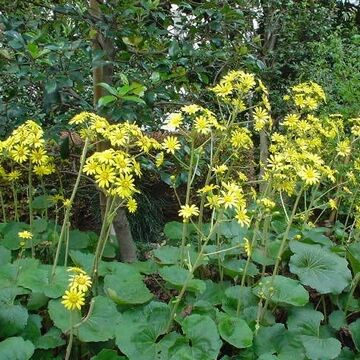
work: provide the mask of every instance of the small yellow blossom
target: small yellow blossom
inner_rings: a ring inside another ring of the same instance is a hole
[[[175,151],[180,149],[181,147],[180,143],[175,136],[168,136],[168,137],[164,139],[162,146],[165,151],[170,154],[175,154]]]
[[[136,212],[137,208],[137,203],[135,199],[131,198],[130,198],[127,203],[127,208],[130,213],[132,213]]]
[[[195,205],[191,205],[185,204],[187,205],[182,205],[180,210],[179,211],[179,216],[181,216],[182,217],[184,222],[188,221],[192,216],[198,216],[199,214],[199,210],[197,206]]]
[[[76,310],[76,309],[80,310],[81,308],[85,303],[85,296],[83,292],[79,291],[76,289],[69,289],[71,290],[66,290],[64,295],[62,297],[63,301],[60,302],[65,306],[66,310]]]
[[[72,290],[73,290],[85,293],[90,288],[92,283],[91,278],[87,275],[83,273],[79,273],[79,274],[72,275],[69,280],[70,284],[69,286],[71,291]]]
[[[23,239],[32,239],[33,235],[31,232],[24,230],[25,231],[18,232],[18,236]]]

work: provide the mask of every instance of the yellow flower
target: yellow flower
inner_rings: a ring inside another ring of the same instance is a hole
[[[84,293],[75,289],[69,289],[71,290],[66,290],[64,295],[62,297],[63,301],[60,302],[65,306],[66,310],[73,310],[78,309],[79,311],[84,304],[85,304],[85,300]]]
[[[131,198],[130,198],[127,203],[127,208],[130,213],[132,213],[136,212],[137,208],[137,203],[135,199]]]
[[[233,85],[229,82],[223,82],[223,81],[211,89],[217,96],[221,97],[225,97],[233,92]]]
[[[24,230],[25,231],[18,232],[18,236],[23,239],[32,239],[33,236],[31,232]]]
[[[250,257],[252,252],[250,241],[246,238],[244,238],[245,242],[244,245],[244,249],[247,256]]]
[[[247,226],[250,224],[250,219],[247,214],[247,210],[245,208],[241,208],[236,211],[235,219],[237,220],[237,221],[242,227]]]
[[[113,164],[114,162],[113,158],[114,160],[115,151],[112,149],[108,149],[101,152],[96,152],[94,155],[94,156],[99,163],[104,164]]]
[[[336,210],[337,208],[337,201],[334,199],[330,199],[328,202],[328,204],[331,210]]]
[[[41,176],[45,175],[49,175],[55,172],[55,167],[53,164],[49,163],[47,164],[39,165],[35,165],[33,171],[36,175]]]
[[[48,157],[46,154],[46,153],[45,149],[40,147],[40,148],[35,149],[31,152],[30,157],[32,162],[36,164],[47,163],[48,161]]]
[[[298,173],[299,177],[303,180],[304,180],[306,185],[313,185],[319,183],[320,179],[320,173],[316,170],[313,168],[309,166],[304,166],[306,167],[302,167]]]
[[[126,198],[130,197],[135,190],[134,181],[132,175],[126,174],[120,174],[120,175],[116,182],[117,187],[116,190],[117,195],[121,197]]]
[[[337,146],[336,148],[338,155],[344,157],[348,156],[351,152],[351,144],[349,139],[345,139],[347,140],[340,141]]]
[[[72,272],[80,274],[86,274],[86,272],[82,269],[78,267],[70,267],[66,270],[69,272]]]
[[[182,217],[184,222],[188,221],[192,216],[198,216],[199,214],[199,210],[197,206],[195,205],[191,205],[185,204],[187,205],[182,205],[180,210],[179,211],[179,216],[181,216]]]
[[[167,153],[174,154],[177,149],[178,151],[181,147],[180,143],[175,136],[168,136],[168,137],[164,139],[162,146],[163,148]]]
[[[10,152],[10,154],[14,161],[15,161],[21,164],[27,160],[29,155],[29,149],[23,145],[15,145],[13,149]]]
[[[196,131],[200,133],[205,135],[211,132],[211,125],[208,120],[206,116],[201,115],[201,116],[196,117],[194,125]]]
[[[174,131],[179,128],[182,124],[183,120],[182,114],[178,112],[174,112],[176,113],[172,113],[168,116],[166,124],[162,127],[164,129],[170,131]]]
[[[92,175],[96,174],[96,170],[98,166],[98,164],[91,158],[89,158],[83,168],[83,172],[88,175]]]
[[[161,167],[162,163],[163,165],[164,159],[164,154],[165,153],[161,152],[157,154],[156,157],[156,164],[155,162],[157,168]]]
[[[73,117],[69,122],[70,125],[78,125],[83,124],[89,119],[90,115],[90,113],[88,112],[81,112]]]
[[[212,170],[213,170],[215,174],[221,174],[225,173],[228,169],[227,165],[223,164],[221,165],[219,165],[212,168]]]
[[[211,209],[215,209],[220,207],[221,203],[221,197],[219,195],[215,195],[213,194],[208,196],[207,197],[207,204],[205,204],[205,206],[210,208]]]
[[[115,173],[112,167],[111,167],[107,165],[102,165],[97,167],[96,171],[95,180],[101,189],[102,188],[106,188],[110,186],[115,180]]]
[[[69,199],[64,199],[63,201],[63,205],[66,209],[67,208],[71,207],[71,200]]]
[[[233,130],[231,133],[231,137],[230,141],[232,146],[237,149],[241,148],[246,149],[250,149],[253,145],[253,143],[250,137],[250,133],[247,129],[243,128],[241,129]]]
[[[190,115],[195,113],[202,109],[201,107],[195,104],[191,104],[191,105],[184,106],[180,109],[184,112]]]
[[[69,282],[70,280],[70,286],[69,284],[70,290],[72,290],[82,292],[84,293],[88,291],[88,290],[91,286],[92,282],[90,277],[87,275],[83,273],[79,273],[71,276]]]
[[[213,184],[209,184],[205,186],[197,191],[198,193],[202,194],[207,193],[213,191],[213,190],[218,188],[218,185]]]
[[[21,175],[20,171],[16,170],[12,171],[6,175],[6,176],[8,180],[8,181],[13,182],[17,180],[21,177]]]
[[[231,208],[236,206],[237,202],[237,200],[232,191],[226,192],[222,191],[222,194],[220,202],[224,207],[226,209]]]

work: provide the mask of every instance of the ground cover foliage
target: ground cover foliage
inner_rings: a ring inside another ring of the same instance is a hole
[[[209,90],[219,103],[216,112],[196,104],[183,106],[168,116],[163,128],[170,133],[161,142],[150,137],[135,123],[110,124],[104,117],[85,111],[70,119],[69,125],[80,134],[83,141],[71,194],[65,193],[59,183],[58,192],[49,194],[45,179],[58,170],[58,163],[52,143],[38,124],[31,119],[16,129],[1,144],[1,204],[3,221],[0,227],[0,355],[9,359],[219,359],[357,359],[360,348],[360,330],[358,289],[360,261],[359,231],[360,215],[358,187],[360,172],[360,119],[319,113],[327,95],[316,82],[307,82],[291,87],[284,98],[289,110],[278,129],[273,128],[268,88],[253,74],[241,70],[230,72]],[[163,231],[167,241],[149,253],[146,260],[129,264],[116,261],[117,244],[110,235],[111,223],[118,207],[126,207],[130,215],[136,212],[138,189],[145,172],[159,173],[172,189],[179,204],[178,220],[167,223]],[[84,181],[92,181],[107,198],[100,234],[71,228],[72,209],[78,189]],[[254,165],[245,160],[259,135],[265,133],[270,140],[268,154],[254,155]],[[262,176],[256,179],[246,175],[249,166],[259,169]],[[109,148],[96,152],[96,143],[107,140]],[[10,192],[13,205],[5,204],[3,192]],[[186,183],[185,194],[178,194],[179,185]],[[28,200],[19,202],[19,196]]]

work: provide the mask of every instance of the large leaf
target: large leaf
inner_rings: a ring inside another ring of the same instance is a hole
[[[61,346],[65,344],[65,340],[61,337],[62,334],[60,330],[54,327],[51,327],[49,331],[42,336],[37,339],[36,339],[34,343],[37,349],[53,349],[57,347]]]
[[[357,350],[360,351],[360,319],[357,319],[357,320],[349,325],[349,329],[353,340]]]
[[[181,359],[183,354],[188,354],[190,359],[197,359],[201,360],[210,359],[216,359],[219,353],[222,343],[218,333],[216,325],[210,317],[206,315],[193,314],[185,318],[185,319],[182,323],[182,329],[190,343],[182,346],[174,353],[173,358],[176,359]]]
[[[104,281],[104,289],[112,300],[119,304],[142,304],[148,302],[153,296],[144,283],[142,275],[133,267],[129,264],[117,263],[112,263],[109,269],[112,273],[105,276]]]
[[[333,338],[322,339],[317,337],[313,336],[302,335],[301,337],[303,344],[305,348],[307,357],[312,360],[329,359],[335,359],[340,354],[341,348],[341,343],[337,339]]]
[[[169,360],[168,350],[181,336],[174,332],[168,334],[159,341],[158,337],[166,333],[168,323],[170,316],[170,309],[167,304],[156,302],[151,302],[143,308],[134,308],[123,313],[116,331],[116,343],[120,350],[131,360],[151,360],[155,359],[164,360]]]
[[[351,280],[351,273],[348,267],[347,261],[343,258],[318,245],[313,245],[296,242],[290,243],[290,247],[294,254],[290,259],[290,271],[298,276],[302,284],[307,285],[317,290],[319,293],[324,294],[328,293],[339,294],[348,286]]]
[[[301,284],[296,280],[286,277],[279,275],[273,276],[263,277],[256,287],[254,288],[254,292],[257,296],[262,297],[271,301],[275,303],[281,303],[288,304],[296,306],[304,306],[309,300],[309,294]]]
[[[70,330],[72,324],[78,324],[81,320],[81,313],[77,310],[70,311],[65,308],[60,299],[55,300],[50,300],[48,304],[48,309],[49,315],[55,326],[64,332],[64,333]]]
[[[106,341],[111,339],[115,337],[115,330],[118,324],[119,318],[119,314],[114,303],[109,298],[102,296],[98,296],[92,299],[93,303],[94,302],[92,310],[89,317],[78,327],[78,336],[81,342],[93,342]]]
[[[20,331],[24,329],[27,323],[28,318],[28,314],[27,310],[23,306],[4,303],[0,302],[0,337],[7,337],[19,334]]]
[[[6,248],[5,247],[0,245],[0,265],[3,265],[9,263],[11,260],[11,251]]]
[[[314,310],[310,308],[294,308],[289,311],[287,326],[290,331],[298,333],[304,335],[316,336],[319,334],[319,330],[320,324],[324,317],[322,313]]]
[[[10,337],[1,342],[0,343],[0,350],[1,360],[27,360],[31,358],[34,352],[34,346],[31,342],[20,337]]]
[[[202,293],[206,288],[204,281],[197,279],[193,279],[193,275],[187,270],[176,265],[171,266],[166,266],[160,269],[159,273],[162,278],[171,285],[178,289],[182,288],[186,282],[187,284],[187,290],[193,292],[197,292]]]
[[[218,316],[219,319],[218,328],[221,338],[232,345],[237,348],[246,348],[252,346],[253,334],[246,321],[238,317],[232,317],[227,314],[221,313]]]

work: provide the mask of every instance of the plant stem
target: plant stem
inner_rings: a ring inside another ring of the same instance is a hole
[[[28,195],[29,211],[30,231],[34,230],[33,229],[33,217],[32,198],[33,187],[32,184],[32,163],[30,160],[29,164],[28,175]],[[31,250],[32,258],[35,258],[35,250],[33,242],[33,240],[31,237]]]
[[[3,218],[3,222],[6,223],[6,213],[4,201],[2,191],[0,188],[0,200],[2,211]]]
[[[69,235],[70,223],[68,222],[66,226],[65,239],[65,253],[64,266],[67,267],[68,258],[69,250]]]
[[[93,284],[97,283],[98,272],[99,266],[108,237],[109,237],[112,221],[116,213],[114,210],[115,206],[115,198],[107,197],[106,202],[106,206],[104,214],[104,218],[97,245],[94,257],[94,261],[92,271]],[[95,289],[97,286],[92,287]]]
[[[187,185],[186,194],[185,205],[189,204],[192,181],[192,170],[194,159],[194,142],[192,139],[191,146],[190,159],[190,163],[188,172]],[[182,232],[182,236],[180,252],[180,265],[184,265],[184,255],[186,243],[186,239],[188,228],[188,222],[186,221],[184,222],[183,223]]]
[[[283,252],[284,252],[286,244],[291,227],[292,224],[295,217],[297,208],[303,191],[302,187],[297,197],[293,206],[292,212],[289,219],[286,229],[284,233],[282,241],[278,252],[276,261],[273,272],[273,277],[277,274],[281,260]]]
[[[15,221],[19,221],[18,207],[18,203],[17,192],[15,187],[13,183],[12,183],[11,187],[13,195],[14,205],[14,211]]]
[[[71,310],[70,313],[70,323],[71,327],[70,328],[70,332],[68,344],[66,350],[65,360],[69,360],[70,358],[73,342],[73,314]]]
[[[51,275],[51,280],[53,279],[59,258],[62,242],[65,236],[65,232],[69,221],[71,208],[78,188],[80,183],[81,175],[83,167],[85,163],[88,147],[90,142],[89,138],[86,138],[80,160],[80,165],[77,177],[69,202],[69,206],[66,207],[64,218],[57,247]]]

